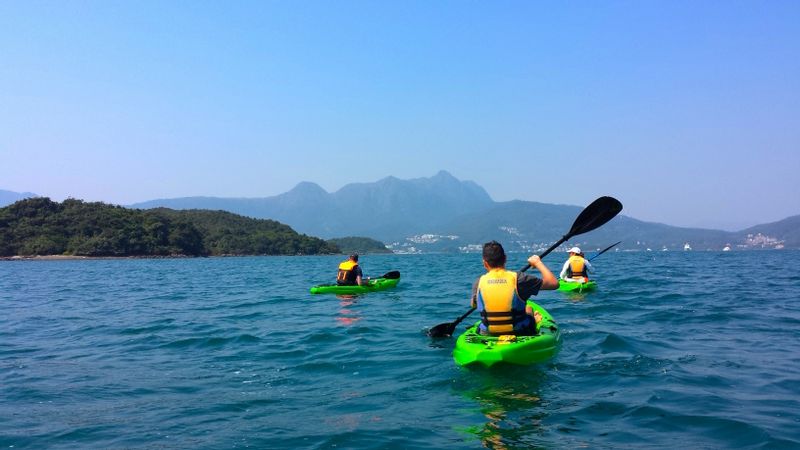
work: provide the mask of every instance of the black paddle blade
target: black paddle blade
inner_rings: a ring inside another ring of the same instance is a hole
[[[447,323],[443,323],[435,326],[428,331],[428,335],[435,338],[442,337],[447,337],[452,336],[455,330],[456,326],[473,312],[477,309],[475,307],[471,307],[468,311],[453,322]]]
[[[616,198],[605,196],[597,199],[585,208],[579,215],[574,222],[569,232],[558,241],[538,256],[543,258],[569,239],[574,236],[591,231],[601,226],[609,221],[619,213],[622,209],[622,204]],[[527,271],[531,265],[527,264],[520,271]]]
[[[617,215],[623,208],[622,204],[617,199],[608,196],[604,196],[597,199],[584,209],[576,219],[567,236],[573,236],[585,233],[593,230],[605,224]]]
[[[380,277],[380,278],[389,279],[399,279],[400,277],[400,272],[398,271],[390,271]]]
[[[451,322],[449,323],[444,323],[437,325],[433,327],[427,332],[428,336],[435,338],[450,337],[454,332],[458,322]]]

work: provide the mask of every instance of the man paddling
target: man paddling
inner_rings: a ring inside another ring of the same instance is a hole
[[[348,259],[339,264],[337,275],[337,284],[341,286],[354,285],[360,285],[364,284],[362,278],[363,274],[358,262],[359,255],[356,253],[350,255]]]
[[[553,290],[558,288],[559,284],[557,279],[541,260],[539,256],[533,255],[527,260],[531,267],[535,267],[542,275],[541,279],[523,272],[513,272],[505,269],[506,255],[501,244],[494,240],[483,245],[483,264],[487,272],[476,281],[473,286],[471,303],[473,308],[477,308],[481,315],[480,333],[490,335],[532,335],[536,334],[536,323],[541,320],[541,316],[526,304],[526,300],[541,290]]]
[[[565,281],[583,283],[588,282],[588,273],[594,272],[594,269],[590,263],[585,258],[579,247],[573,247],[568,250],[569,256],[568,260],[565,262],[560,273],[559,277]]]

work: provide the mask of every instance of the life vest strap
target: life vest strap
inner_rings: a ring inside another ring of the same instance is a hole
[[[514,325],[515,321],[513,319],[499,320],[492,320],[490,319],[487,321],[489,326],[504,325]]]
[[[493,312],[481,311],[481,315],[484,317],[505,317],[509,316],[516,317],[523,316],[526,314],[524,311],[514,310],[504,312]]]
[[[485,325],[489,326],[496,325],[513,325],[518,322],[526,316],[526,312],[513,310],[508,312],[488,312],[482,311],[481,316]]]

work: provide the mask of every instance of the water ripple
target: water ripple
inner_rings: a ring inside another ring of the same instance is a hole
[[[452,360],[453,339],[430,340],[423,332],[435,324],[452,321],[468,309],[469,290],[482,269],[477,255],[369,255],[362,261],[368,276],[399,269],[404,277],[396,290],[347,298],[309,295],[308,286],[329,281],[340,257],[228,258],[0,262],[0,429],[0,446],[18,448],[470,448],[675,448],[800,448],[800,343],[795,337],[800,318],[796,275],[774,278],[776,271],[800,264],[800,252],[610,253],[595,261],[600,289],[591,293],[541,292],[537,300],[560,322],[565,342],[554,361],[539,366],[472,369],[457,367]],[[512,267],[524,265],[524,255],[510,255]],[[545,262],[553,267],[561,262],[553,255]],[[726,273],[713,270],[725,258]],[[472,316],[458,330],[478,319]]]

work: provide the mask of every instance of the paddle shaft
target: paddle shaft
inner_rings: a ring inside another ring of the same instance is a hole
[[[568,234],[563,236],[560,240],[555,243],[541,254],[538,258],[542,259],[550,253],[567,240],[573,236]],[[531,266],[530,264],[526,264],[519,272],[524,272],[528,270]]]
[[[620,242],[615,243],[601,251],[597,254],[591,257],[588,261],[591,261],[599,256],[617,245],[623,241],[618,241]]]

